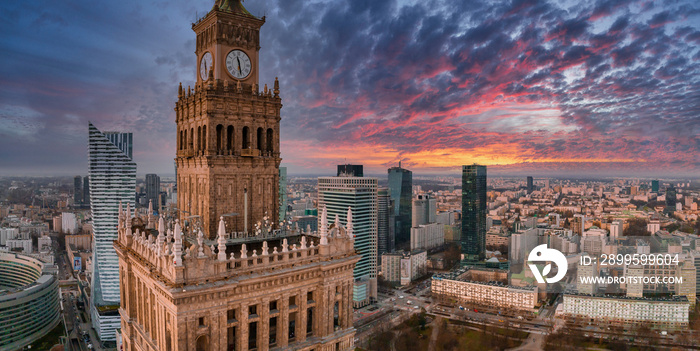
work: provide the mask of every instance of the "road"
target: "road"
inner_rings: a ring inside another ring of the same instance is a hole
[[[95,331],[92,328],[89,312],[78,306],[79,293],[77,289],[77,280],[72,269],[72,262],[68,262],[68,258],[65,251],[60,251],[56,238],[54,236],[52,244],[56,253],[55,258],[55,262],[58,267],[58,273],[63,313],[66,329],[71,340],[71,346],[73,350],[77,346],[79,351],[85,351],[89,350],[88,345],[92,345],[94,350],[104,350],[101,345]],[[88,334],[88,340],[84,341],[83,333]],[[82,305],[87,307],[87,304]]]

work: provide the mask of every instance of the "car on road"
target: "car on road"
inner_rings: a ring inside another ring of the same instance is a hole
[[[398,295],[400,296],[397,298],[402,299],[405,297],[403,295]]]

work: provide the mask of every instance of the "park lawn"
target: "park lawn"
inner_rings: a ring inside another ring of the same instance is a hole
[[[430,343],[430,339],[432,331],[432,327],[426,327],[426,330],[421,330],[411,329],[410,331],[404,332],[399,336],[397,340],[395,345],[397,349],[416,350],[427,350]]]

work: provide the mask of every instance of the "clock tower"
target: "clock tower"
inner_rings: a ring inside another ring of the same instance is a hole
[[[180,86],[175,108],[177,129],[177,202],[180,220],[201,226],[206,238],[215,239],[219,218],[223,216],[227,227],[236,232],[252,232],[256,223],[267,216],[274,224],[278,218],[278,203],[280,152],[279,134],[281,102],[277,78],[270,90],[266,83],[262,89],[259,85],[259,71],[260,29],[266,17],[258,18],[250,14],[243,6],[240,0],[217,0],[210,12],[191,26],[196,36],[197,81],[193,88]]]

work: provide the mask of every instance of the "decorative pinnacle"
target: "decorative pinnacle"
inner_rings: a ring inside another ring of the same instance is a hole
[[[275,77],[274,88],[273,93],[274,91],[274,97],[279,97],[279,82],[277,77]]]
[[[224,220],[222,215],[220,219],[218,231],[218,260],[221,261],[225,261],[226,259],[226,241],[224,238],[225,234],[225,225]]]
[[[328,245],[327,230],[327,208],[324,206],[322,213],[321,222],[321,228],[319,228],[320,234],[320,241],[319,245]]]
[[[352,218],[352,212],[351,207],[348,207],[347,219],[346,228],[346,232],[350,239],[354,240],[354,232]]]

